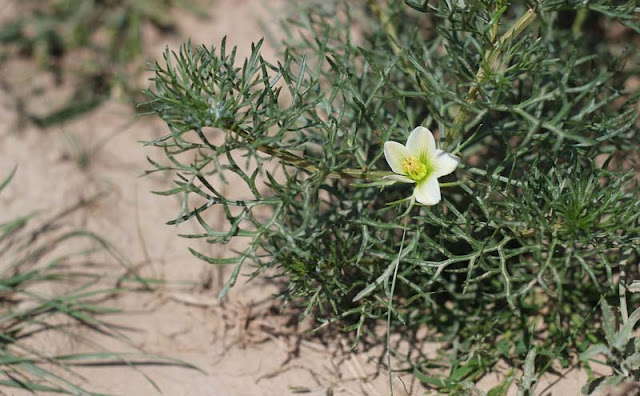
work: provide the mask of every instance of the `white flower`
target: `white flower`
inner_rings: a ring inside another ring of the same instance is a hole
[[[407,141],[406,146],[394,141],[384,142],[384,156],[395,175],[385,176],[385,179],[406,183],[416,183],[413,195],[416,201],[425,205],[436,205],[441,199],[440,188],[437,178],[453,173],[459,163],[459,158],[436,148],[434,136],[429,129],[419,126],[412,131]]]

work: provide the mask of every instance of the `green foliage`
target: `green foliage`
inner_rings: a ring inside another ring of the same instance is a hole
[[[601,336],[593,309],[602,298],[615,294],[620,262],[637,259],[640,234],[638,189],[632,177],[611,164],[627,164],[637,150],[637,93],[624,92],[624,85],[633,72],[624,65],[639,60],[634,47],[619,53],[602,32],[590,33],[591,23],[620,21],[633,32],[638,27],[635,8],[600,2],[441,1],[437,2],[406,1],[343,3],[339,1],[299,5],[282,26],[288,35],[281,61],[274,64],[260,57],[261,42],[251,47],[251,56],[240,64],[223,40],[219,48],[182,46],[177,54],[167,51],[163,62],[152,66],[155,76],[148,103],[169,128],[168,134],[146,144],[161,148],[169,161],[150,161],[156,171],[174,171],[176,187],[160,194],[182,196],[181,212],[170,224],[197,220],[203,232],[185,236],[223,245],[233,238],[245,239],[244,249],[229,259],[193,254],[214,265],[234,265],[234,271],[220,295],[224,296],[247,263],[254,267],[255,275],[274,267],[286,281],[281,297],[303,306],[320,324],[340,323],[346,331],[356,331],[356,342],[371,333],[369,325],[390,315],[392,330],[411,340],[422,326],[435,331],[434,339],[443,342],[446,357],[437,362],[414,354],[408,363],[419,379],[446,392],[469,392],[474,382],[503,360],[526,373],[520,383],[520,394],[532,394],[540,374],[564,365]],[[434,208],[408,204],[412,185],[391,185],[381,178],[389,172],[381,150],[385,140],[405,141],[409,131],[419,124],[440,132],[442,147],[463,157],[455,176],[441,180],[443,200]],[[503,394],[515,378],[511,374],[491,394]],[[225,192],[226,183],[247,193]],[[624,276],[638,279],[637,266]]]
[[[89,335],[100,335],[109,337],[126,345],[128,340],[118,327],[102,319],[103,315],[119,312],[103,303],[106,299],[123,293],[126,289],[115,287],[105,287],[101,281],[104,276],[91,270],[91,256],[97,252],[105,251],[125,266],[127,261],[118,255],[109,243],[94,233],[82,230],[70,230],[61,223],[74,211],[82,207],[82,203],[72,206],[34,228],[28,226],[35,220],[36,214],[26,215],[0,224],[0,391],[16,388],[32,392],[49,392],[79,395],[98,395],[78,385],[85,380],[72,369],[74,365],[95,362],[101,364],[126,365],[136,369],[136,360],[148,359],[190,368],[194,367],[181,361],[139,353],[127,353],[115,352],[93,341]],[[75,335],[74,339],[87,348],[84,353],[56,354],[42,350],[42,334],[57,334],[60,338]],[[15,171],[0,184],[0,193],[7,186],[14,175]],[[83,245],[83,241],[91,242],[87,249],[79,249],[78,245]],[[79,334],[78,329],[89,330],[87,334]],[[152,379],[141,373],[158,390]],[[144,283],[144,279],[136,278],[137,282]]]
[[[602,391],[605,386],[618,385],[624,382],[633,381],[640,381],[640,337],[633,337],[632,332],[636,324],[640,319],[640,308],[635,310],[628,318],[623,318],[618,330],[613,310],[606,301],[602,300],[601,307],[603,316],[602,323],[606,344],[595,344],[580,355],[580,360],[587,361],[599,355],[603,355],[606,359],[606,364],[613,369],[613,374],[591,379],[582,389],[582,394],[592,394],[598,391]]]

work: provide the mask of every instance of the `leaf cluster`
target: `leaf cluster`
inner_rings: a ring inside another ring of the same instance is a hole
[[[632,9],[598,3],[587,5],[517,2],[459,0],[436,2],[399,1],[298,5],[282,26],[287,35],[281,61],[275,64],[261,58],[259,42],[241,66],[223,41],[219,48],[185,45],[151,67],[155,74],[148,104],[170,129],[167,135],[147,143],[162,149],[167,161],[150,160],[154,171],[173,171],[177,187],[161,194],[182,196],[182,209],[171,225],[194,219],[202,226],[202,233],[185,236],[222,244],[245,237],[244,249],[229,258],[197,256],[214,265],[233,265],[234,270],[221,296],[235,283],[243,265],[252,264],[255,275],[274,268],[285,280],[281,297],[303,306],[322,325],[336,322],[356,334],[356,343],[374,333],[369,326],[392,311],[392,329],[411,341],[419,329],[427,326],[449,354],[436,363],[414,351],[408,366],[422,381],[452,392],[480,378],[501,359],[532,372],[529,383],[557,362],[566,365],[600,335],[592,309],[602,297],[614,294],[620,261],[637,259],[640,204],[634,178],[613,165],[627,163],[637,148],[637,97],[623,88],[632,73],[624,61],[638,59],[634,48],[614,54],[601,36],[584,38],[585,20],[622,21],[633,29]],[[462,164],[455,176],[460,181],[443,190],[443,201],[433,208],[407,205],[412,186],[383,183],[381,177],[387,173],[381,146],[388,140],[404,141],[411,129],[420,124],[440,133],[441,146],[462,156]],[[241,198],[224,189],[227,182],[247,193]],[[434,364],[448,367],[448,379],[443,381]],[[624,276],[637,277],[637,267]]]
[[[618,327],[613,309],[606,300],[602,300],[601,307],[603,317],[602,322],[606,342],[593,345],[579,356],[581,360],[586,361],[593,359],[600,354],[606,358],[606,365],[613,369],[613,373],[607,376],[593,377],[582,389],[582,394],[593,394],[598,391],[602,391],[607,386],[619,385],[624,382],[640,382],[640,338],[631,334],[636,324],[640,319],[640,309],[636,309],[628,318],[624,318]]]

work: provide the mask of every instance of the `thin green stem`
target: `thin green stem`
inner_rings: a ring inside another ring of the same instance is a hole
[[[493,42],[493,46],[486,51],[484,57],[466,97],[466,102],[470,103],[474,102],[477,96],[479,83],[485,78],[485,71],[487,67],[493,69],[496,61],[502,53],[504,46],[520,34],[530,25],[535,21],[537,17],[536,8],[531,8],[516,21],[513,26],[506,31],[496,42],[495,40],[497,31],[494,29]],[[445,144],[449,146],[464,134],[464,124],[469,115],[468,109],[462,106],[458,111],[451,128],[447,131],[446,136]]]
[[[586,21],[588,14],[588,8],[584,8],[577,11],[575,19],[572,25],[572,33],[574,37],[578,38],[583,35],[582,34],[582,28],[584,24]]]
[[[626,291],[627,287],[626,282],[626,268],[628,259],[626,258],[620,262],[620,274],[618,283],[618,287],[620,306],[620,311],[622,319],[623,324],[627,323],[629,317],[626,296]]]
[[[391,289],[388,295],[387,327],[386,330],[386,348],[389,384],[390,390],[390,395],[393,396],[393,382],[391,356],[391,318],[393,306],[393,296],[395,292],[395,288],[396,284],[398,271],[402,255],[407,229],[407,221],[408,217],[405,217],[403,228],[403,233],[399,251],[392,279]],[[411,208],[413,203],[409,203],[409,211]]]
[[[439,183],[439,186],[442,188],[452,187],[459,186],[465,184],[463,181],[458,181],[456,182],[451,182]]]
[[[324,171],[309,161],[286,150],[268,145],[258,145],[255,149],[259,151],[277,158],[286,163],[307,171],[311,173],[320,173]],[[335,179],[349,178],[358,179],[363,179],[380,180],[385,176],[393,174],[393,172],[362,169],[347,168],[338,171],[328,172],[325,176],[326,178]],[[229,129],[236,134],[248,140],[253,140],[252,136],[246,131],[240,128]]]

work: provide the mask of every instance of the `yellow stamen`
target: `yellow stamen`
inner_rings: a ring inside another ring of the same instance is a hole
[[[406,172],[408,177],[416,181],[422,180],[423,178],[427,176],[427,170],[425,165],[421,162],[420,162],[418,158],[410,156],[405,159],[402,163],[402,169]]]

